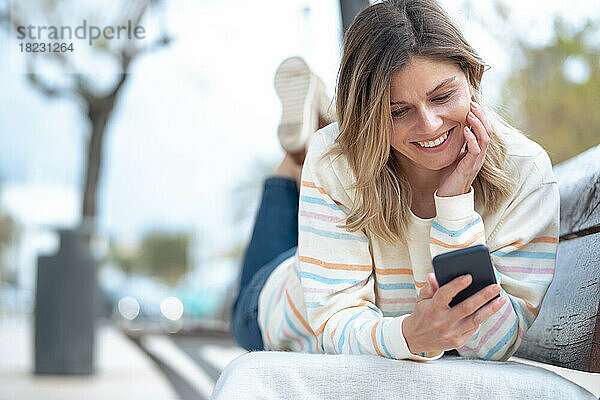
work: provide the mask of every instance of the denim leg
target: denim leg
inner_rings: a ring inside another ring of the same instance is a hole
[[[239,295],[237,310],[234,312],[231,325],[232,329],[232,334],[234,338],[240,346],[249,351],[259,351],[264,349],[261,331],[257,321],[258,313],[258,302],[260,293],[270,275],[277,266],[286,259],[294,255],[296,251],[297,247],[295,246],[282,253],[265,265],[257,272],[249,283]]]
[[[240,287],[245,287],[259,269],[284,251],[298,244],[298,211],[299,193],[294,179],[277,176],[272,176],[265,180],[261,202],[256,218],[252,236],[245,254],[240,283]]]
[[[232,330],[235,338],[242,346],[247,333],[256,338],[255,328],[246,333],[242,326],[247,326],[250,319],[258,330],[256,316],[259,293],[270,274],[286,257],[281,257],[287,254],[292,255],[295,251],[298,241],[298,211],[299,193],[294,179],[278,176],[272,176],[265,180],[261,202],[257,215],[251,239],[245,254],[242,269],[237,298],[233,306]],[[262,339],[260,345],[262,350]]]

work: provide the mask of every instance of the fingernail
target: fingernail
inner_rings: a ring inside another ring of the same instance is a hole
[[[506,298],[502,297],[501,297],[496,300],[496,302],[497,304],[502,305],[506,302]]]
[[[473,119],[475,118],[475,115],[470,111],[468,114],[469,117]]]

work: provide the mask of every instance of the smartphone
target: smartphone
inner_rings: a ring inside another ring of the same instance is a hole
[[[432,262],[436,278],[440,287],[458,277],[469,273],[472,277],[472,283],[456,295],[449,304],[451,307],[458,304],[487,286],[493,284],[497,283],[494,272],[488,248],[484,245],[475,245],[435,256]],[[499,296],[498,295],[486,303],[486,305]]]

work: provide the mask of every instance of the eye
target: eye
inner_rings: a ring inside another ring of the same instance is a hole
[[[400,118],[404,116],[408,110],[408,108],[400,108],[402,109],[395,110],[391,113],[393,118]]]
[[[433,101],[440,103],[442,103],[448,100],[454,92],[452,91],[440,96],[433,99]]]

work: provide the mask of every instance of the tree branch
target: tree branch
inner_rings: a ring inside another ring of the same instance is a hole
[[[10,14],[9,7],[11,6],[7,6],[6,9],[0,9],[0,26],[4,25],[5,24],[8,26],[10,26]]]
[[[121,68],[116,80],[111,86],[109,90],[99,93],[85,75],[78,72],[68,56],[59,52],[51,54],[65,72],[73,72],[68,77],[68,84],[54,85],[40,73],[41,63],[26,56],[26,76],[31,85],[48,97],[74,97],[81,101],[88,119],[91,125],[90,137],[88,142],[83,193],[82,217],[93,219],[96,215],[97,190],[102,164],[102,157],[105,132],[119,94],[122,91],[133,61],[144,54],[153,52],[170,44],[172,40],[168,34],[163,33],[159,38],[153,41],[147,46],[139,46],[138,41],[133,40],[117,43],[108,43],[103,47],[91,49],[110,54]],[[121,17],[138,26],[151,6],[158,2],[154,0],[126,0],[121,9]],[[9,21],[8,26],[20,27],[18,15],[7,14],[4,9],[0,7],[0,22]]]
[[[38,74],[28,69],[26,75],[28,82],[34,87],[39,90],[48,97],[68,97],[73,95],[73,91],[65,87],[51,86],[41,79],[39,74]]]

